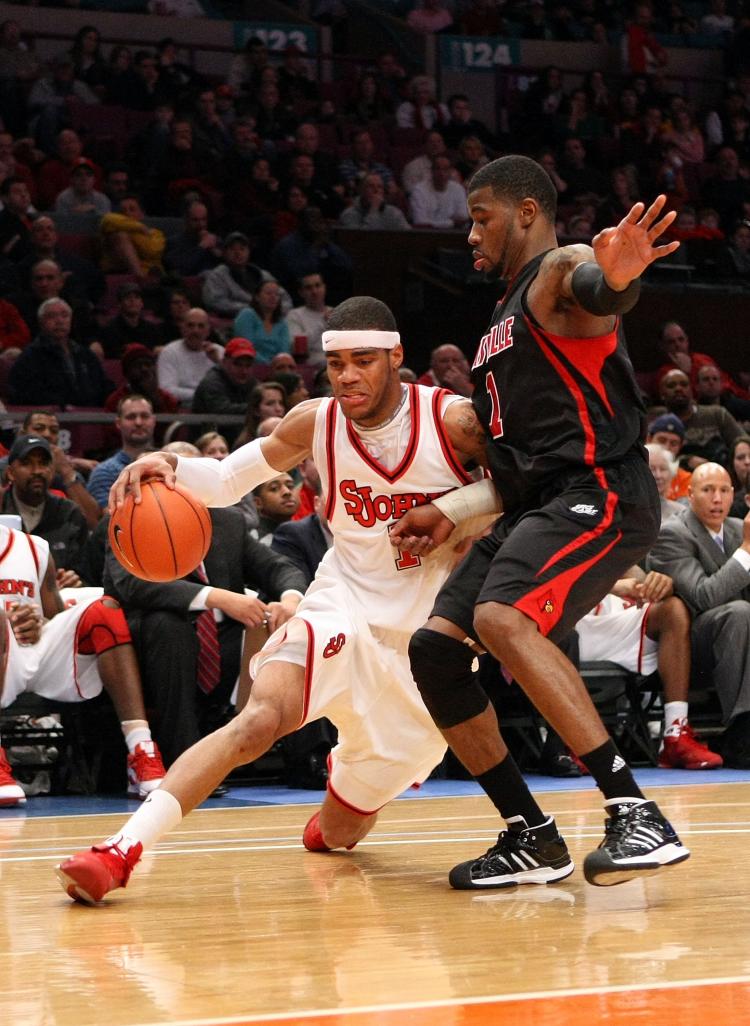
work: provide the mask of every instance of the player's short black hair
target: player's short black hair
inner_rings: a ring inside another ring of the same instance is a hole
[[[546,171],[533,159],[520,155],[508,155],[496,159],[482,167],[472,176],[467,189],[468,195],[479,189],[489,187],[497,198],[507,199],[512,203],[519,203],[529,196],[538,202],[543,214],[554,224],[557,207],[557,194],[554,186]]]
[[[367,296],[355,296],[344,301],[334,308],[329,317],[328,326],[329,330],[366,330],[397,331],[396,321],[391,311],[386,304],[375,298]]]

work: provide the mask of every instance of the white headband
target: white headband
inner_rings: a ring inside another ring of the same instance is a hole
[[[374,330],[327,330],[322,335],[322,347],[324,352],[335,350],[366,349],[376,348],[381,349],[392,349],[400,343],[400,334],[396,332]]]

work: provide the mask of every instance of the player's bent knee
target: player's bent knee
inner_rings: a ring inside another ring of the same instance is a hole
[[[494,651],[505,641],[510,642],[519,638],[519,630],[526,626],[531,626],[532,622],[520,611],[509,605],[493,602],[486,602],[477,606],[474,613],[473,624],[477,636],[482,644],[486,638],[488,643],[492,642],[491,646]]]
[[[77,652],[83,655],[100,655],[116,647],[131,643],[131,636],[127,622],[119,603],[107,595],[91,603],[80,618],[76,640]]]
[[[288,731],[284,729],[283,719],[281,709],[273,703],[265,701],[260,702],[251,698],[240,714],[230,721],[226,728],[232,740],[232,747],[242,754],[247,751],[257,752],[258,747],[267,750]]]
[[[474,654],[466,644],[456,639],[427,628],[421,628],[412,636],[409,646],[409,652],[412,674],[425,704],[436,725],[441,729],[450,728],[484,712],[489,701],[472,669]]]

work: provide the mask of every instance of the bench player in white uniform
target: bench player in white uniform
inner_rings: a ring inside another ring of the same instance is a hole
[[[31,692],[57,702],[79,702],[99,695],[104,687],[112,700],[128,746],[128,794],[142,799],[161,782],[165,772],[159,753],[151,737],[144,708],[139,672],[125,618],[118,604],[108,597],[83,599],[66,610],[56,584],[56,569],[46,540],[0,524],[0,598],[5,615],[2,624],[4,681],[0,681],[0,703],[5,709],[22,693]],[[22,805],[26,799],[22,788],[14,779],[4,752],[0,747],[0,806]]]
[[[664,730],[659,753],[659,768],[702,770],[722,767],[722,757],[709,749],[696,738],[688,722],[688,698],[691,664],[690,614],[683,602],[674,595],[670,576],[655,571],[645,572],[636,564],[614,587],[595,608],[578,621],[575,628],[579,641],[579,657],[581,661],[607,661],[615,663],[628,671],[648,676],[658,669],[664,692]]]
[[[407,647],[411,633],[420,625],[456,559],[455,540],[433,552],[431,541],[419,540],[415,554],[392,547],[387,528],[408,509],[470,481],[462,465],[483,458],[484,437],[468,401],[439,389],[400,384],[398,370],[404,356],[391,312],[378,300],[357,296],[336,307],[324,339],[334,399],[312,399],[292,409],[269,437],[255,440],[221,461],[150,454],[127,467],[112,490],[112,501],[121,502],[127,488],[137,493],[141,476],[181,481],[209,505],[230,505],[261,482],[279,474],[312,454],[322,478],[333,542],[294,617],[274,634],[254,660],[254,682],[248,703],[233,721],[191,748],[174,763],[162,785],[114,837],[61,863],[57,873],[69,896],[90,903],[125,883],[142,853],[209,795],[234,767],[257,759],[276,739],[320,716],[328,716],[339,728],[339,742],[331,754],[329,788],[321,810],[307,824],[302,838],[307,849],[321,851],[352,846],[372,829],[378,809],[414,783],[423,780],[442,757],[446,745],[419,697],[409,670]],[[485,526],[498,510],[493,488],[482,522]],[[480,527],[477,518],[461,524],[464,535]]]

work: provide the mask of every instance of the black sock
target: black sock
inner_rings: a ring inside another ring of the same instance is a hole
[[[622,797],[645,798],[634,779],[631,771],[619,753],[617,747],[611,739],[585,755],[579,757],[589,771],[606,800]]]
[[[475,778],[506,821],[516,816],[522,816],[529,827],[543,824],[547,818],[533,798],[510,752],[500,763]]]

